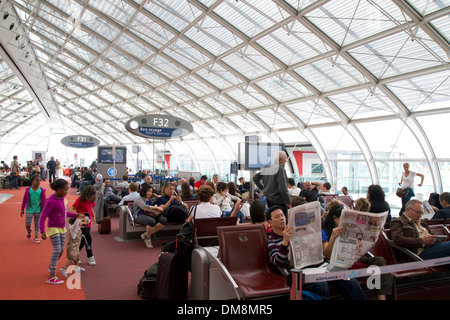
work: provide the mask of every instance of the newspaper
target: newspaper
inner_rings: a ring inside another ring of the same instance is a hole
[[[340,219],[339,227],[344,227],[344,233],[337,237],[335,241],[330,259],[330,265],[334,267],[343,268],[349,268],[365,254],[368,252],[378,239],[380,232],[384,225],[388,215],[388,211],[381,213],[374,213],[355,211],[356,210],[343,209]]]
[[[424,220],[430,220],[434,217],[435,213],[435,212],[432,208],[428,201],[426,200],[427,201],[423,201],[424,209],[424,214],[423,214],[421,219]]]
[[[300,269],[306,266],[314,265],[323,262],[323,250],[321,234],[321,211],[319,202],[315,201],[294,207],[294,208],[289,209],[288,216],[289,217],[288,226],[293,229],[293,234],[290,239],[290,260],[295,269]]]

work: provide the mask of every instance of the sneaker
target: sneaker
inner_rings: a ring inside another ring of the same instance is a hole
[[[153,246],[151,240],[152,239],[145,239],[144,241],[146,245],[147,248],[153,248]]]
[[[56,285],[65,283],[63,282],[65,281],[58,279],[56,276],[51,278],[49,277],[46,282],[49,284],[54,284]]]
[[[60,268],[60,271],[62,275],[66,278],[68,277],[67,270],[63,268]]]
[[[145,232],[140,235],[140,236],[142,240],[145,240],[147,235],[147,233]]]
[[[89,262],[87,263],[90,265],[96,265],[96,262],[94,256],[90,256],[92,257],[88,258]]]
[[[75,267],[81,272],[85,272],[86,270],[83,268],[79,266]]]
[[[35,238],[34,241],[35,244],[40,244],[40,239],[39,238]]]
[[[27,239],[30,239],[31,237],[31,230],[28,234],[27,232]]]
[[[81,192],[76,192],[76,195],[79,195],[80,193]]]

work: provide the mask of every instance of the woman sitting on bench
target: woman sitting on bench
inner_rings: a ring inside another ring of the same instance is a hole
[[[136,213],[135,219],[135,223],[139,224],[146,225],[146,232],[140,235],[143,240],[148,248],[153,248],[151,241],[151,235],[162,229],[167,223],[167,218],[163,214],[164,211],[162,207],[158,207],[153,205],[151,198],[153,194],[153,189],[150,185],[145,187],[140,190],[140,198],[135,200],[133,207],[133,213]]]

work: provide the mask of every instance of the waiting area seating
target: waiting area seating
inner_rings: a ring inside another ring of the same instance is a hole
[[[191,299],[198,300],[237,299],[258,299],[278,297],[289,297],[290,288],[286,284],[285,277],[274,272],[270,264],[267,248],[267,235],[262,225],[234,225],[217,227],[217,232],[219,239],[219,246],[209,247],[196,246],[192,254],[191,268],[192,272],[191,281]]]

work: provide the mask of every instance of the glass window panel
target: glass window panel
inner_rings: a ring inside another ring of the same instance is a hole
[[[261,119],[273,130],[284,128],[288,128],[292,127],[295,123],[293,119],[289,117],[286,113],[279,108],[274,110],[272,109],[268,109],[259,111],[255,111],[255,114]]]
[[[248,79],[254,79],[261,76],[279,69],[274,63],[257,51],[249,46],[245,47],[223,58],[222,61],[232,67],[235,71],[240,73]]]
[[[120,0],[109,0],[107,1],[93,1],[88,4],[97,9],[110,17],[114,20],[123,25],[127,24],[131,19],[136,10],[131,6],[124,1]],[[74,1],[70,1],[71,4]]]
[[[330,127],[316,128],[311,129],[316,136],[318,140],[322,145],[324,149],[327,154],[329,159],[337,159],[341,160],[348,159],[359,159],[363,158],[362,152],[355,141],[347,131],[341,126],[328,126]]]
[[[201,15],[201,11],[187,1],[171,0],[152,0],[145,3],[144,8],[153,14],[158,17],[163,21],[179,31],[183,30],[187,26],[194,20]]]
[[[384,0],[379,0],[374,4],[368,1],[354,1],[346,2],[344,6],[341,2],[331,1],[309,13],[305,17],[313,23],[327,35],[333,39],[338,45],[342,46],[394,27],[399,23],[405,23],[405,16],[397,6],[392,1]],[[392,19],[399,20],[399,22],[392,21]],[[389,16],[385,13],[388,12]]]
[[[201,97],[210,94],[214,93],[215,91],[207,85],[195,77],[189,76],[177,81],[177,83],[181,86],[186,89],[197,97]]]
[[[102,37],[108,39],[106,40],[112,41],[116,36],[120,30],[115,27],[111,24],[108,23],[103,19],[93,13],[89,10],[85,10],[81,19],[81,23],[87,27],[95,32]]]
[[[206,63],[210,60],[207,56],[185,42],[181,40],[177,40],[177,41],[168,46],[164,51],[164,53],[171,57],[178,62],[183,66],[192,70]]]
[[[331,101],[351,119],[357,119],[373,117],[387,115],[398,114],[399,110],[392,102],[381,90],[377,89],[372,93],[365,89],[354,91],[336,95],[332,95],[328,97]]]
[[[211,64],[205,68],[198,70],[196,73],[219,89],[223,90],[239,84],[243,82],[235,75],[218,64]]]
[[[175,35],[165,28],[148,17],[142,13],[138,13],[133,21],[129,27],[130,31],[137,35],[139,37],[146,41],[150,45],[158,49],[167,44]]]
[[[421,30],[419,30],[415,41],[411,41],[410,37],[406,32],[398,33],[389,37],[378,40],[355,49],[349,50],[349,53],[376,77],[380,79],[405,73],[415,71],[440,65],[445,61],[449,60],[444,51],[435,43]]]
[[[215,95],[217,96],[210,97],[206,97],[202,102],[206,103],[211,106],[221,114],[225,115],[234,113],[239,112],[242,110],[235,104],[223,96],[219,95]]]
[[[361,197],[366,197],[368,186],[372,184],[372,180],[368,166],[366,161],[353,161],[349,162],[343,161],[330,161],[330,167],[333,174],[335,178],[332,187],[332,191],[338,194],[342,194],[342,187],[347,187],[350,193],[354,200],[355,200]]]
[[[254,90],[254,89],[250,87],[244,88],[239,88],[228,91],[227,90],[227,94],[235,100],[242,106],[248,109],[252,109],[265,106],[273,105],[273,103],[268,100],[262,95]]]
[[[303,97],[307,95],[313,95],[307,88],[302,85],[294,78],[287,74],[280,74],[280,75],[262,80],[255,83],[256,85],[260,87],[278,101],[283,102]]]
[[[131,54],[141,60],[145,60],[155,52],[152,50],[142,42],[135,39],[130,36],[126,34],[122,34],[118,41],[117,40],[117,45],[124,51],[130,54]]]
[[[360,72],[358,71],[342,58],[338,57],[331,57],[331,58],[312,63],[294,70],[297,73],[310,83],[318,90],[322,92],[330,91],[341,88],[364,83],[367,82]]]
[[[257,43],[288,66],[292,65],[327,52],[332,49],[327,45],[318,37],[311,32],[303,25],[299,21],[295,21],[275,30],[271,33],[256,41]]]
[[[443,191],[449,192],[447,191],[450,190],[450,162],[440,162],[438,163],[439,169],[439,173],[440,171],[443,187]]]
[[[423,16],[444,8],[448,6],[450,6],[450,1],[448,0],[409,0],[405,1],[407,2],[415,8],[417,12]]]
[[[225,20],[245,34],[249,37],[252,37],[288,17],[290,15],[276,5],[273,1],[268,0],[233,1],[229,0],[223,2],[213,10],[213,11]]]
[[[224,53],[243,42],[243,40],[238,37],[232,32],[216,21],[208,16],[206,16],[193,27],[186,31],[185,35],[213,55],[218,56]]]
[[[307,125],[330,123],[339,121],[340,117],[335,111],[321,101],[304,101],[293,104],[285,105],[291,111],[303,122]]]
[[[399,186],[398,183],[400,181],[403,170],[403,164],[405,161],[387,161],[383,162],[375,162],[379,178],[379,184],[385,192],[386,200],[389,204],[391,208],[391,215],[394,217],[398,216],[398,213],[401,207],[401,199],[396,196],[395,192]],[[423,186],[419,187],[418,184],[422,180],[416,175],[414,186],[415,198],[422,200],[428,200],[429,193],[434,192],[434,189],[430,169],[427,162],[419,162],[407,161],[410,165],[410,170],[424,175],[424,182]]]
[[[448,71],[432,74],[391,83],[386,85],[402,102],[410,111],[422,111],[436,109],[448,108],[448,102],[450,99],[450,76]]]
[[[432,21],[431,24],[440,34],[449,44],[450,42],[450,20],[448,16],[448,15],[443,17]]]
[[[416,138],[410,130],[401,120],[394,119],[392,120],[376,121],[372,122],[356,123],[357,128],[358,128],[366,141],[375,159],[389,159],[426,158]]]
[[[139,64],[114,48],[109,48],[109,49],[105,54],[104,52],[104,57],[105,57],[111,61],[116,65],[129,71],[138,65]]]
[[[446,144],[448,140],[448,136],[445,132],[444,128],[448,128],[450,121],[450,113],[443,113],[434,115],[415,117],[420,124],[431,144],[435,154],[436,158],[445,158],[450,159],[450,148],[447,147]]]
[[[300,11],[305,8],[314,3],[318,1],[319,0],[301,0],[303,1],[295,0],[285,0],[291,7],[298,11]]]

